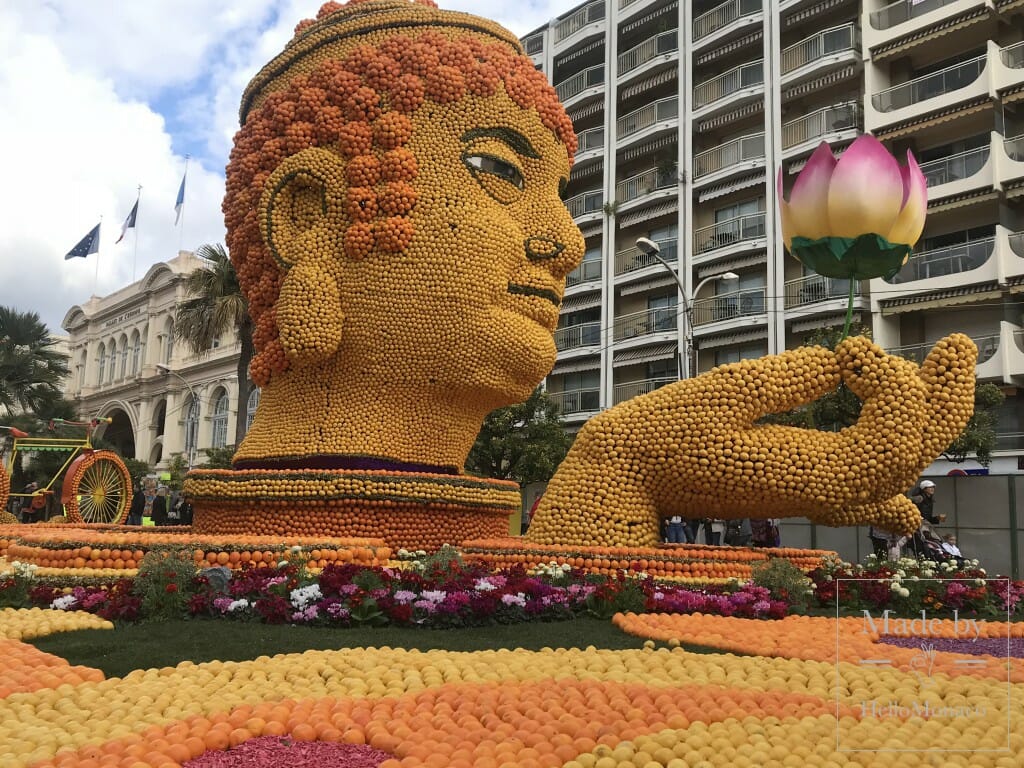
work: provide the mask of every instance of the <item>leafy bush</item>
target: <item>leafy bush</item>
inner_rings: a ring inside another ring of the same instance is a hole
[[[773,599],[783,601],[791,605],[793,612],[800,612],[805,610],[810,596],[813,591],[813,582],[796,566],[786,559],[777,557],[753,564],[752,579],[754,585],[766,588]]]
[[[179,618],[187,614],[187,608],[196,572],[196,566],[190,550],[174,550],[163,552],[152,551],[147,553],[139,564],[138,571],[132,591],[142,599],[142,611],[145,618],[157,620]]]

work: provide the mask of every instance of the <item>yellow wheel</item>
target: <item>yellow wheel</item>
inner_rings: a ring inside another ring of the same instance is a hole
[[[0,510],[6,510],[6,505],[9,497],[10,487],[10,480],[5,467],[0,466]]]
[[[131,499],[131,479],[129,471],[119,456],[111,451],[97,450],[84,453],[73,462],[66,473],[63,488],[62,499],[69,522],[74,522],[119,524],[124,522],[127,516]]]

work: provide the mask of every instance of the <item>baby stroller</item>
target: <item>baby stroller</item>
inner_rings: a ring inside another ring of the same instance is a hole
[[[935,562],[943,562],[951,557],[942,547],[942,541],[928,525],[922,525],[913,535],[910,541],[910,547],[917,559],[925,559]]]

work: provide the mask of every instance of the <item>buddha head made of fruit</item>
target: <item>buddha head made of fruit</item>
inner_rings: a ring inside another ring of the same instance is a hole
[[[382,467],[459,471],[487,412],[525,398],[553,366],[556,353],[553,337],[566,276],[582,258],[583,240],[561,200],[577,142],[571,123],[553,90],[510,33],[490,21],[408,0],[366,0],[323,5],[317,19],[300,23],[286,49],[259,72],[243,94],[241,121],[228,167],[224,207],[229,248],[256,327],[251,377],[263,389],[255,421],[235,457],[235,468],[337,468]]]

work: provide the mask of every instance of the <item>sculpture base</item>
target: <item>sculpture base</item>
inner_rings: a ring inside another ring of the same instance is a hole
[[[329,537],[368,537],[384,539],[389,547],[432,551],[444,544],[458,545],[462,540],[508,536],[510,516],[521,508],[519,488],[515,482],[442,474],[369,470],[196,470],[188,472],[183,489],[194,507],[193,534]]]

